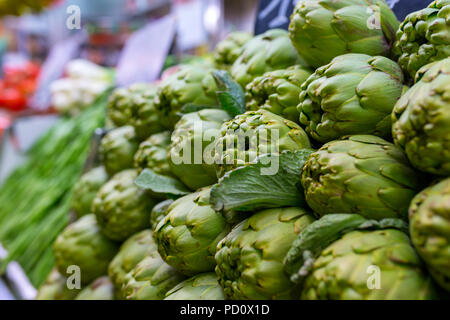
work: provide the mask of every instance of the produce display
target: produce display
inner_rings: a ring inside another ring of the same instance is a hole
[[[10,178],[0,191],[0,238],[14,259],[18,259],[35,278],[34,285],[42,284],[36,299],[123,300],[447,300],[450,292],[450,50],[450,1],[438,0],[399,23],[385,0],[299,0],[294,9],[288,31],[273,28],[254,36],[240,32],[232,33],[204,58],[170,68],[154,84],[138,83],[116,89],[103,99],[103,115],[111,120],[97,148],[99,161],[84,170],[77,168],[75,180],[61,173],[60,165],[76,170],[65,156],[45,171],[58,187],[26,184],[33,192],[18,189],[22,184]],[[43,140],[31,150],[43,154],[71,148],[65,139],[57,149]],[[59,192],[44,206],[41,193]],[[20,234],[28,223],[35,234]],[[27,174],[36,170],[28,165],[18,171]],[[79,117],[94,113],[96,107],[89,107]],[[73,290],[67,286],[75,279],[81,284]],[[25,192],[33,195],[31,203],[16,200],[30,197]],[[69,226],[68,208],[74,211]],[[34,173],[32,182],[39,181],[40,175]],[[58,202],[54,215],[49,208]]]
[[[60,232],[64,229],[68,222],[73,188],[83,170],[90,147],[92,134],[96,128],[104,126],[105,114],[104,107],[106,103],[105,99],[106,95],[102,95],[96,103],[74,118],[62,118],[27,151],[27,158],[4,182],[0,188],[0,199],[3,204],[0,208],[0,241],[8,252],[8,257],[0,263],[2,269],[11,261],[16,260],[24,270],[33,285],[37,287],[46,279],[54,264],[54,260],[51,246]]]
[[[111,71],[86,60],[78,59],[80,60],[73,60],[67,64],[65,72],[67,76],[51,83],[50,89],[51,93],[51,105],[60,113],[70,115],[76,115],[89,106],[112,85],[113,76]]]

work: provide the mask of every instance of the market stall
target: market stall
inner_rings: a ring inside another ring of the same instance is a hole
[[[28,60],[14,68],[5,63],[0,81],[0,131],[4,126],[0,176],[0,299],[76,300],[448,300],[450,283],[450,0],[416,2],[356,0],[247,1],[116,1],[61,1],[46,8],[63,14],[68,6],[78,6],[81,12],[79,29],[50,37],[48,54],[40,66]],[[52,118],[38,130],[37,121]]]

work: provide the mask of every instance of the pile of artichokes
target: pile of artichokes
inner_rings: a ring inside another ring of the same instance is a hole
[[[179,66],[173,74],[154,85],[139,84],[117,89],[111,96],[108,107],[109,116],[115,125],[100,142],[101,164],[81,177],[75,189],[73,207],[79,219],[67,227],[54,243],[55,269],[39,292],[38,299],[224,300],[283,299],[393,300],[440,299],[450,288],[450,0],[437,0],[422,10],[411,14],[400,24],[384,0],[299,0],[295,8],[288,31],[273,29],[254,37],[241,32],[233,33],[216,47],[213,63],[206,62]],[[277,162],[276,172],[262,174],[269,162]],[[266,200],[272,193],[280,196],[277,203]]]

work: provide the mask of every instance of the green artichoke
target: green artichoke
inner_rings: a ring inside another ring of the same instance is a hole
[[[136,137],[133,127],[129,126],[125,126],[113,130],[109,132],[102,138],[99,149],[102,161],[106,171],[111,176],[125,169],[133,168],[134,156],[139,146],[139,142]]]
[[[311,75],[311,69],[298,65],[283,70],[279,70],[268,72],[261,76],[254,79],[246,88],[246,109],[254,111],[261,109],[267,110],[275,114],[282,116],[287,119],[298,123],[299,115],[296,108],[299,103],[299,97],[302,85]]]
[[[392,115],[393,127],[393,135],[395,143],[405,151],[412,165],[422,171],[438,175],[446,176],[450,175],[450,64],[450,57],[439,62],[425,66],[418,73],[416,84],[399,100],[395,107]]]
[[[161,220],[165,217],[169,207],[175,201],[170,199],[169,199],[164,201],[163,201],[154,206],[150,215],[150,224],[153,230],[156,229],[157,226]]]
[[[103,167],[97,167],[83,174],[75,185],[73,190],[72,205],[73,210],[75,211],[78,217],[91,213],[92,203],[98,191],[102,185],[106,183],[108,179],[108,175]]]
[[[244,32],[237,31],[231,33],[222,41],[218,43],[214,52],[214,61],[217,68],[222,69],[229,69],[241,54],[244,44],[248,42],[252,38],[251,34]]]
[[[298,55],[289,38],[287,31],[279,29],[271,29],[262,34],[255,37],[245,44],[240,55],[231,67],[231,76],[244,88],[255,78],[262,75],[266,72],[283,69],[298,64],[304,64]]]
[[[158,225],[155,230],[155,236],[158,246],[158,250],[165,262],[184,274],[190,276],[202,272],[206,272],[214,270],[215,263],[214,256],[217,243],[229,232],[230,228],[220,213],[214,211],[209,204],[210,194],[210,188],[205,188],[198,192],[190,194],[179,199],[169,206],[165,217]]]
[[[218,282],[217,277],[215,273],[201,273],[190,278],[182,282],[177,285],[166,294],[166,298],[163,300],[225,300],[224,296],[223,291]]]
[[[406,219],[410,202],[417,192],[421,190],[424,178],[412,169],[403,153],[392,144],[378,137],[367,135],[356,135],[326,144],[320,149],[309,157],[304,166],[301,180],[305,193],[306,201],[316,214],[320,216],[332,213],[355,213],[371,219],[396,218]]]
[[[80,289],[69,289],[67,285],[67,279],[60,274],[57,269],[53,269],[49,275],[46,280],[39,288],[36,295],[35,300],[73,300],[77,295],[80,291]]]
[[[169,162],[172,173],[182,181],[185,185],[194,190],[216,183],[217,179],[215,171],[214,154],[213,150],[211,150],[214,146],[214,139],[219,135],[220,129],[223,123],[231,118],[225,111],[216,109],[205,109],[198,112],[190,113],[183,116],[176,126],[171,138],[172,143],[169,152],[170,157]]]
[[[391,113],[396,103],[403,93],[403,74],[399,66],[393,61],[387,58],[379,56],[373,57],[362,54],[346,54],[336,58],[329,64],[318,69],[302,86],[298,108],[300,115],[300,121],[306,128],[307,133],[317,141],[326,142],[351,134],[371,134],[385,138],[391,138]]]
[[[99,191],[93,203],[92,209],[96,216],[99,225],[102,231],[108,238],[118,241],[122,241],[139,231],[147,228],[150,226],[149,222],[151,210],[156,203],[147,193],[136,186],[134,182],[138,175],[136,170],[130,169],[121,172],[112,177]]]
[[[348,53],[361,53],[371,55],[391,56],[391,48],[395,40],[395,33],[399,27],[399,22],[384,0],[347,0],[343,1],[329,0],[299,0],[294,10],[289,28],[289,35],[300,56],[311,66],[315,68],[328,64],[335,57]]]
[[[394,51],[399,57],[399,63],[405,73],[409,75],[411,79],[415,78],[416,73],[421,67],[430,63],[444,59],[450,56],[450,30],[449,26],[450,12],[449,8],[450,0],[438,0],[432,2],[428,7],[422,10],[411,13],[401,24],[397,32],[397,40],[394,46]]]
[[[412,241],[419,254],[427,264],[432,275],[439,284],[448,291],[450,291],[450,191],[450,178],[447,178],[438,184],[428,188],[423,191],[414,198],[410,207],[410,230]]]
[[[117,298],[122,297],[121,292],[122,288],[126,283],[128,275],[135,267],[140,262],[154,249],[153,233],[148,229],[136,234],[127,239],[121,246],[119,251],[108,266],[108,274],[115,288]]]
[[[53,248],[56,266],[61,275],[65,275],[69,266],[77,266],[80,268],[81,284],[88,284],[106,273],[109,263],[118,251],[118,245],[104,236],[101,232],[94,215],[90,214],[84,216],[72,224],[66,227],[58,237],[54,243]]]
[[[291,151],[303,149],[311,147],[308,137],[301,127],[295,123],[272,113],[266,110],[260,110],[256,111],[248,111],[223,124],[220,135],[216,140],[215,151],[216,152],[215,159],[217,176],[222,177],[227,172],[254,162],[259,157],[265,154],[276,154],[285,151]]]
[[[301,231],[315,220],[306,210],[299,208],[282,208],[280,209],[268,209],[255,214],[237,225],[233,229],[218,245],[215,257],[217,265],[215,270],[226,297],[235,300],[242,300],[291,299],[299,297],[298,288],[290,281],[289,276],[284,270],[283,260],[291,245]]]
[[[172,130],[180,118],[180,113],[183,109],[183,107],[191,105],[204,108],[216,108],[218,104],[216,93],[218,89],[213,76],[213,69],[206,65],[198,64],[193,65],[182,65],[178,71],[162,81],[159,87],[158,92],[155,98],[154,103],[162,124],[166,126],[167,129]]]
[[[108,107],[110,119],[118,126],[123,126],[130,125],[134,127],[137,138],[141,141],[153,134],[163,131],[164,129],[156,111],[154,104],[154,100],[157,91],[156,87],[146,84],[138,83],[126,88],[119,88],[114,91],[109,100]]]
[[[128,300],[161,300],[165,298],[166,293],[176,285],[185,279],[185,277],[164,262],[158,252],[156,243],[152,241],[143,260],[134,267],[126,277],[126,282],[121,291],[123,296]]]
[[[285,259],[286,269],[293,275],[292,279],[302,288],[301,300],[414,300],[433,299],[437,297],[432,281],[411,244],[408,235],[402,230],[407,229],[407,224],[397,219],[386,219],[379,222],[365,219],[359,215],[351,214],[332,214],[324,217],[310,225],[301,232]]]
[[[165,131],[151,136],[146,140],[140,144],[138,151],[134,154],[134,165],[140,174],[144,169],[150,169],[157,173],[161,175],[170,176],[172,175],[170,169],[168,158],[168,148],[170,144],[170,136],[171,136],[169,131]]]
[[[146,91],[152,90],[148,84],[141,83],[137,83],[125,88],[118,88],[113,91],[108,100],[108,117],[115,125],[119,127],[128,125],[132,125],[130,120],[133,114],[132,107],[134,103],[134,99],[141,94]]]
[[[93,281],[90,285],[85,288],[76,296],[75,300],[114,300],[114,287],[110,280],[107,276],[103,276]]]

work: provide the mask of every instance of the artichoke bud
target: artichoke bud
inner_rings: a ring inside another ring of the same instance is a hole
[[[103,167],[97,167],[83,174],[77,182],[74,187],[72,201],[72,208],[76,213],[78,217],[91,213],[91,209],[92,203],[98,191],[104,183],[106,183],[108,179],[108,176]]]
[[[118,251],[118,247],[116,243],[110,240],[101,233],[95,217],[92,213],[84,216],[64,229],[55,241],[53,246],[56,266],[61,275],[66,275],[70,266],[78,266],[80,273],[80,280],[82,284],[87,284],[106,273],[108,266],[110,262]]]
[[[404,150],[412,165],[422,171],[441,176],[448,176],[450,172],[450,132],[449,92],[450,88],[450,58],[424,66],[417,74],[417,82],[411,89],[402,96],[395,106],[392,115],[392,132],[395,144]]]
[[[167,292],[165,300],[225,300],[224,296],[223,291],[218,282],[217,277],[215,273],[201,273],[190,278],[180,283]]]
[[[158,245],[158,250],[165,262],[183,274],[190,276],[200,272],[205,272],[212,271],[215,265],[214,256],[216,245],[228,232],[230,227],[220,213],[213,210],[209,203],[210,188],[206,188],[178,199],[169,206],[165,217],[160,221],[155,230],[155,238]]]
[[[224,40],[218,43],[214,52],[214,62],[217,68],[226,69],[230,68],[237,59],[241,53],[243,45],[249,41],[252,37],[252,35],[247,33],[238,31],[230,33]]]
[[[54,267],[50,273],[44,283],[39,287],[36,295],[35,300],[73,300],[77,295],[80,292],[81,288],[77,288],[69,289],[67,283],[67,278],[63,277]]]
[[[162,300],[167,292],[169,290],[186,278],[164,262],[156,250],[152,250],[140,263],[136,265],[134,269],[130,271],[127,282],[122,289],[122,295],[126,297],[129,300]]]
[[[171,135],[169,131],[163,131],[165,132],[158,133],[151,136],[146,140],[140,144],[139,148],[134,156],[134,166],[140,174],[144,169],[150,169],[157,173],[161,175],[170,176],[172,175],[169,164],[168,157],[168,150],[170,143],[170,135]]]
[[[289,276],[284,270],[283,259],[299,233],[315,220],[306,209],[299,208],[280,208],[263,210],[257,213],[235,226],[229,234],[218,244],[215,258],[217,263],[216,270],[221,285],[227,298],[235,300],[295,299],[299,297],[298,287],[290,281]]]
[[[218,89],[212,73],[215,70],[205,65],[196,64],[198,65],[182,65],[178,71],[167,78],[161,83],[154,101],[154,105],[162,123],[170,130],[173,130],[174,126],[180,119],[183,108],[190,105],[195,106],[200,106],[211,109],[217,108],[218,104],[216,93]]]
[[[412,241],[417,251],[427,265],[431,274],[438,284],[448,291],[450,291],[450,217],[450,179],[448,178],[439,183],[428,188],[423,191],[416,196],[411,203],[409,211],[410,223],[410,232]]]
[[[230,119],[229,115],[225,111],[216,109],[205,109],[200,111],[187,114],[183,116],[176,126],[171,138],[171,145],[169,149],[169,163],[172,173],[177,177],[188,187],[194,190],[213,184],[218,180],[215,173],[214,152],[216,138],[219,134],[222,123]]]
[[[300,123],[304,125],[308,134],[314,139],[324,143],[345,136],[353,134],[371,134],[386,138],[391,138],[391,112],[404,91],[403,80],[403,74],[399,66],[393,61],[387,58],[379,56],[374,57],[362,54],[347,54],[335,58],[330,64],[321,67],[302,85],[298,107],[300,115]]]
[[[133,95],[135,95],[139,92],[144,90],[148,87],[143,84],[141,85],[135,85],[131,87],[127,88],[118,88],[113,91],[109,98],[107,107],[108,111],[108,116],[116,126],[122,126],[129,125],[132,112],[131,108],[129,107],[132,103]]]
[[[300,56],[311,66],[315,68],[328,64],[335,57],[349,53],[358,53],[391,57],[391,48],[395,39],[395,32],[398,28],[399,22],[384,0],[370,0],[366,1],[354,0],[339,1],[331,0],[299,0],[292,15],[289,30],[289,35]]]
[[[311,69],[300,65],[296,65],[283,70],[279,70],[268,72],[261,76],[256,78],[246,86],[246,109],[254,111],[264,109],[281,116],[291,121],[298,122],[299,114],[295,107],[299,104],[299,97],[301,90],[301,86],[308,78],[311,74]]]
[[[267,72],[276,70],[280,70],[298,64],[305,65],[298,55],[289,38],[287,31],[280,29],[271,29],[262,34],[255,37],[245,44],[240,55],[231,67],[231,76],[244,88],[255,78],[262,75]]]
[[[249,111],[223,124],[220,134],[215,143],[215,160],[217,168],[217,176],[222,177],[227,172],[254,162],[261,156],[269,154],[279,154],[284,151],[291,151],[310,148],[311,146],[308,138],[305,132],[295,123],[272,113],[266,110],[259,110],[257,111]]]
[[[92,210],[96,216],[103,233],[111,239],[118,241],[122,241],[139,231],[150,227],[150,213],[156,201],[149,196],[145,191],[141,189],[134,183],[138,175],[135,169],[129,169],[121,172],[112,177],[98,192],[92,206]]]
[[[448,25],[448,21],[450,17],[449,7],[450,3],[448,0],[438,0],[433,2],[426,8],[409,14],[401,24],[396,35],[397,40],[394,46],[394,51],[399,57],[399,64],[412,81],[414,79],[417,72],[421,67],[433,62],[439,61],[450,56],[450,31]]]
[[[90,285],[85,288],[76,296],[75,300],[114,300],[114,287],[110,280],[107,276],[103,276],[93,281]]]
[[[102,162],[108,175],[113,175],[125,169],[133,168],[134,156],[139,146],[139,142],[136,136],[134,128],[131,126],[124,126],[112,130],[105,135],[101,140],[99,150]]]
[[[156,229],[157,226],[162,219],[166,216],[168,209],[170,206],[174,201],[175,200],[169,199],[164,201],[163,201],[154,206],[150,215],[150,224],[153,230]]]
[[[378,221],[368,220],[361,216],[350,214],[334,214],[322,218],[306,227],[301,233],[290,249],[284,261],[287,271],[301,288],[301,300],[319,300],[323,299],[344,300],[408,300],[436,299],[437,295],[432,281],[426,272],[420,259],[411,245],[407,232],[407,223],[397,219],[389,219]]]
[[[149,253],[153,252],[157,249],[154,241],[153,240],[153,233],[148,229],[137,233],[128,238],[121,246],[119,251],[108,266],[108,275],[114,285],[117,298],[124,298],[121,292],[129,277],[129,273],[134,269],[136,265],[146,257]]]
[[[409,203],[418,191],[420,191],[426,178],[411,167],[404,154],[394,145],[378,137],[367,135],[348,136],[341,140],[331,141],[309,156],[303,168],[302,177],[302,185],[305,191],[305,197],[308,204],[318,216],[334,213],[355,213],[370,219],[380,220],[387,218],[397,218],[406,219]]]

